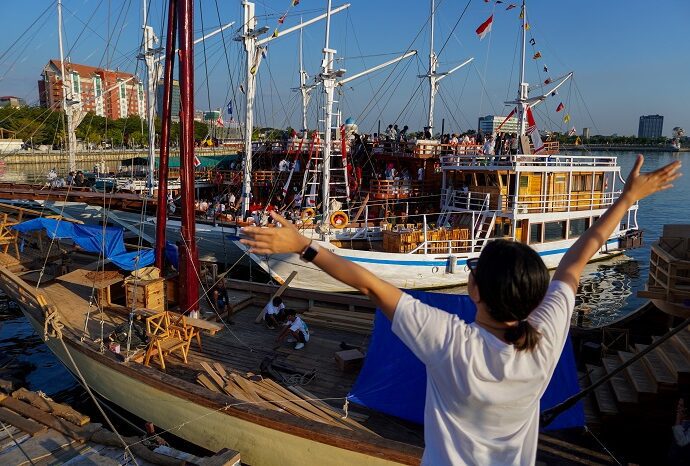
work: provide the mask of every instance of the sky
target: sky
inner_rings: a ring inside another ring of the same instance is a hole
[[[574,78],[559,89],[559,93],[534,109],[540,128],[559,131],[589,127],[591,134],[636,135],[640,115],[663,114],[665,136],[677,125],[690,131],[690,62],[687,58],[690,46],[686,25],[690,12],[689,0],[568,1],[536,0],[528,2],[528,40],[534,38],[535,46],[527,45],[526,78],[537,95],[545,78],[555,79],[573,70]],[[428,105],[428,83],[417,77],[428,69],[430,2],[419,0],[351,0],[351,7],[332,17],[330,47],[337,50],[337,68],[346,69],[345,77],[414,49],[418,55],[343,86],[336,99],[343,118],[353,118],[364,132],[372,132],[393,122],[419,131],[425,125]],[[511,1],[436,0],[435,48],[439,56],[439,72],[447,70],[473,56],[474,61],[442,80],[436,101],[434,126],[438,132],[444,119],[446,133],[476,128],[479,115],[506,115],[512,107],[503,104],[517,95],[519,66],[520,7],[505,11]],[[142,0],[63,0],[65,50],[73,62],[143,73],[143,66],[136,58],[141,38]],[[0,95],[16,95],[35,105],[38,99],[37,82],[47,61],[58,56],[56,0],[24,0],[3,2],[3,32],[0,36]],[[237,21],[233,27],[195,47],[195,105],[197,109],[226,108],[227,101],[234,100],[234,119],[244,115],[241,88],[245,55],[240,43],[232,40],[242,22],[241,0],[195,0],[195,37],[210,32],[222,24]],[[273,39],[257,74],[256,125],[300,128],[300,94],[291,90],[298,85],[299,32]],[[255,2],[259,25],[281,30],[325,12],[326,0],[303,0],[294,8],[289,0],[265,0]],[[304,65],[311,78],[318,73],[324,45],[324,21],[304,28]],[[150,23],[161,37],[165,0],[150,0]],[[324,91],[314,89],[309,110],[310,127],[316,125]],[[480,41],[474,30],[493,13],[492,32]],[[278,18],[288,12],[284,25],[278,25]],[[557,104],[563,103],[566,110],[556,113]],[[531,59],[535,52],[541,52],[541,59]],[[563,123],[563,115],[570,114],[570,122]]]

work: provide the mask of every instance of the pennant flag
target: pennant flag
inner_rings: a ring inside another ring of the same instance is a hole
[[[579,136],[577,136],[575,141],[575,145],[581,145],[581,140]],[[604,180],[604,189],[606,189],[607,184],[608,180],[606,177]]]
[[[542,57],[541,53],[538,51],[533,55],[533,59],[538,59]]]
[[[553,82],[552,79],[547,77],[547,78],[544,82],[545,85],[547,85]]]
[[[279,33],[278,28],[276,28],[273,33],[272,36],[274,38],[278,37]]]
[[[266,47],[262,47],[261,50],[261,55],[264,60],[267,56],[267,49]]]
[[[224,123],[222,117],[223,116],[219,116],[217,120],[216,121],[216,125],[220,127],[224,127]]]
[[[250,72],[253,76],[256,73],[257,69],[257,65],[256,64],[254,65],[250,68]]]
[[[531,38],[529,42],[532,46],[536,45],[536,42],[534,38]]]
[[[528,30],[530,30],[530,26],[529,23],[525,23],[524,29],[527,31]]]
[[[519,18],[522,19],[524,18],[524,5],[522,9],[521,10],[521,14],[520,12]]]
[[[281,16],[278,20],[279,25],[280,24],[283,24],[286,18],[288,13],[287,12]]]
[[[527,133],[530,137],[533,145],[535,154],[539,153],[544,147],[541,137],[538,130],[532,113],[531,108],[527,107],[527,116],[528,124]]]
[[[568,135],[568,136],[572,136],[576,135],[576,129],[574,126],[569,130]]]
[[[233,113],[232,101],[229,101],[227,105],[227,111],[228,115],[232,115]]]
[[[570,120],[570,116],[569,114],[565,114],[563,118],[563,122],[566,123],[568,123]]]
[[[543,67],[543,71],[546,73],[548,73],[548,68],[545,64]]]
[[[558,94],[557,90],[555,90],[551,92],[551,96],[554,96]]]
[[[495,131],[498,132],[507,121],[516,113],[517,109],[517,107],[514,107],[512,111],[509,114],[503,121]]]
[[[296,6],[299,5],[300,1],[301,0],[293,0],[292,2],[292,6]]]
[[[195,168],[199,167],[202,163],[200,159],[195,155],[194,156],[194,166]]]
[[[506,9],[506,11],[510,10],[514,8],[516,8],[517,5],[515,4],[509,4]]]
[[[501,4],[504,2],[501,0],[496,0],[495,4],[496,3],[497,4]]]
[[[493,14],[476,29],[476,33],[479,37],[480,40],[484,38],[491,30],[493,19]]]
[[[561,111],[565,108],[563,103],[562,102],[560,103],[559,104],[556,109],[556,112],[560,112]]]

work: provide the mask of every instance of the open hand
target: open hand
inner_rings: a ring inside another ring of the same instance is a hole
[[[241,231],[247,238],[240,239],[240,242],[250,247],[250,252],[258,254],[291,253],[295,253],[299,254],[309,245],[310,240],[301,235],[293,224],[274,211],[270,211],[270,216],[283,227],[281,228],[244,227]]]
[[[644,161],[644,157],[640,154],[637,158],[635,164],[628,177],[623,191],[622,196],[628,196],[631,202],[635,202],[659,191],[671,188],[674,180],[678,179],[683,174],[679,172],[681,165],[680,161],[675,161],[650,173],[639,173]]]

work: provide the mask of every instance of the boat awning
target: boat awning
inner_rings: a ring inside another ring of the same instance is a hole
[[[17,224],[10,228],[23,233],[44,230],[51,239],[68,239],[87,252],[98,253],[119,267],[125,270],[133,270],[150,265],[154,262],[155,255],[153,249],[143,249],[132,252],[127,252],[124,242],[123,228],[107,227],[77,224],[55,219],[37,218]]]
[[[231,155],[198,156],[197,157],[201,163],[196,169],[203,169],[224,168],[231,163],[239,160],[239,157],[236,153]],[[171,157],[169,160],[169,168],[180,169],[180,157]],[[156,159],[156,167],[159,167],[159,159]]]
[[[379,411],[421,424],[423,423],[427,376],[425,366],[403,343],[391,330],[391,322],[377,309],[373,330],[364,365],[351,391],[348,395],[349,400]],[[579,392],[578,377],[572,345],[569,337],[546,391],[541,399],[540,406],[541,412],[550,408]],[[468,323],[474,321],[476,310],[475,305],[467,295],[462,295],[413,291],[406,292],[425,303],[460,317]],[[582,403],[578,403],[562,413],[548,426],[548,430],[584,426],[584,414]]]

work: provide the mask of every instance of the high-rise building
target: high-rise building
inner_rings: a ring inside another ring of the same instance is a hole
[[[500,131],[502,132],[517,133],[518,127],[517,116],[512,116],[506,121],[506,116],[487,115],[478,119],[478,130],[485,134],[489,134],[495,132],[501,124],[505,121]]]
[[[590,135],[590,131],[588,127],[584,127],[582,131],[582,139],[586,141],[587,140],[588,140]]]
[[[180,92],[179,81],[173,80],[171,108],[171,117],[172,121],[179,122],[180,104]],[[156,111],[159,118],[163,113],[162,106],[163,102],[164,84],[163,80],[159,80],[156,87]]]
[[[26,102],[21,98],[13,96],[0,96],[0,107],[19,107],[26,106]]]
[[[663,116],[659,115],[644,115],[639,117],[638,138],[658,138],[662,136],[663,130]]]
[[[66,81],[70,87],[66,89],[68,104],[80,106],[84,110],[112,119],[124,118],[130,115],[145,116],[146,100],[144,89],[139,79],[133,74],[73,63],[65,62]],[[38,81],[39,98],[41,107],[56,109],[63,109],[63,90],[62,63],[58,60],[50,60],[43,70],[42,79]]]

